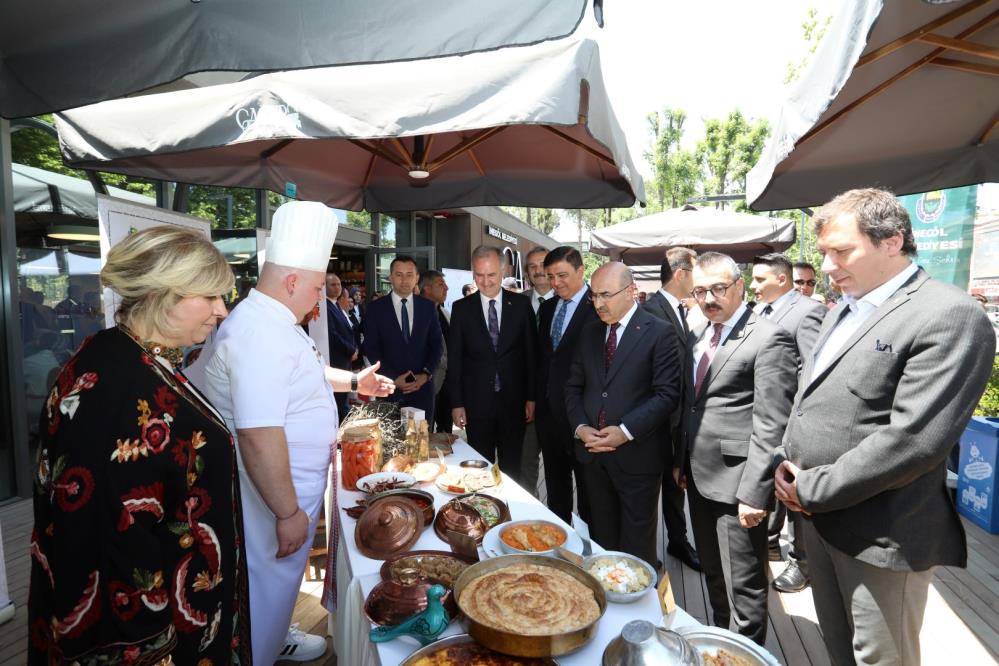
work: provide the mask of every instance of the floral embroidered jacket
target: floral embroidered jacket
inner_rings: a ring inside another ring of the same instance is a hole
[[[34,524],[30,547],[32,564],[29,606],[29,663],[34,664],[77,662],[82,665],[154,664],[170,655],[177,665],[250,664],[248,597],[242,542],[242,524],[233,440],[225,426],[201,403],[183,377],[177,377],[125,333],[117,328],[103,330],[88,340],[62,370],[43,410],[40,429],[42,436],[35,479]]]

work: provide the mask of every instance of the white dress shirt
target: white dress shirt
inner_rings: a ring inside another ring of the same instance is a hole
[[[616,347],[620,345],[621,340],[629,322],[639,307],[636,302],[631,308],[618,322],[619,325],[616,331]],[[622,422],[619,426],[622,431],[628,440],[632,441],[634,438],[630,432]],[[610,333],[611,325],[605,325],[605,345]],[[573,432],[578,433],[579,428],[588,424],[579,424]]]
[[[795,293],[795,289],[792,289],[779,297],[769,304],[771,311],[769,315],[762,315],[762,311],[766,308],[766,304],[757,306],[761,315],[768,319],[772,318],[775,315],[783,308],[787,306],[793,298]]]
[[[907,281],[918,271],[918,265],[911,263],[897,275],[871,291],[858,300],[845,294],[842,300],[847,304],[848,312],[840,318],[824,342],[813,352],[815,360],[808,382],[826,368],[843,346],[873,313],[879,307],[884,303]]]
[[[396,317],[401,331],[402,327],[402,321],[401,317],[402,307],[402,298],[393,290],[391,293],[392,302]],[[407,313],[409,324],[409,333],[412,334],[414,319],[414,297],[411,295],[407,297]]]
[[[696,372],[701,358],[710,346],[710,341],[714,334],[714,323],[709,320],[707,327],[698,339],[693,349],[692,382],[696,385]],[[741,303],[736,311],[723,325],[721,335],[718,344],[718,349],[722,346],[731,333],[735,325],[749,307],[745,303]]]
[[[477,292],[479,295],[485,323],[488,331],[489,313],[489,307],[490,301],[495,301],[495,308],[497,316],[497,321],[498,331],[501,324],[502,318],[502,300],[503,292],[502,288],[497,295],[491,298],[485,295],[480,291]]]
[[[537,314],[543,298],[546,301],[554,297],[554,290],[550,289],[546,294],[539,294],[536,290],[532,289],[531,292],[531,302],[535,315]]]

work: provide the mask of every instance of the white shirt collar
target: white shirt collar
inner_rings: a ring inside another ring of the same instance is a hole
[[[723,323],[723,330],[727,331],[732,329],[748,308],[745,302],[742,302],[731,317]],[[701,337],[713,335],[713,321],[708,320],[708,325]]]
[[[789,291],[779,297],[769,304],[772,310],[772,313],[775,314],[782,308],[788,305],[791,300],[793,299],[796,292],[794,289],[790,289]]]
[[[393,289],[391,292],[391,296],[393,303],[397,308],[401,307],[402,297],[397,294]],[[407,298],[407,304],[413,303],[414,298],[412,294],[411,294],[405,298]]]
[[[579,290],[572,296],[568,300],[573,302],[576,305],[578,305],[582,299],[583,295],[586,293],[589,288],[588,284],[584,283],[583,287]]]
[[[864,306],[874,310],[885,302],[906,282],[918,271],[918,266],[914,263],[910,262],[908,266],[895,276],[876,288],[872,290],[860,299],[856,299],[848,295],[844,295],[844,300],[854,312]]]
[[[549,289],[547,293],[542,294],[533,289],[532,290],[532,298],[535,302],[539,298],[544,298],[546,301],[550,299],[554,296],[554,289]]]
[[[250,289],[247,299],[262,307],[271,311],[277,316],[285,319],[293,325],[298,322],[293,312],[285,305],[279,301],[254,288]]]
[[[484,294],[481,291],[475,292],[480,295],[480,297],[483,307],[488,308],[490,300],[496,300],[497,307],[501,306],[501,301],[503,296],[503,292],[502,288],[497,295],[493,297],[489,297]]]
[[[637,310],[638,306],[636,302],[623,317],[618,322],[619,326],[617,330],[617,334],[619,338],[623,332],[627,327],[630,320]],[[609,324],[608,326],[608,332],[609,330]]]
[[[678,310],[681,303],[679,299],[661,287],[658,291],[667,300],[674,310]]]

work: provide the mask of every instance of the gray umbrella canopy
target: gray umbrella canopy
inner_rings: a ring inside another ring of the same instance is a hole
[[[119,97],[201,71],[271,71],[323,66],[429,58],[490,50],[511,45],[524,45],[567,36],[576,29],[586,9],[586,0],[478,0],[473,4],[451,0],[297,0],[288,3],[271,0],[175,0],[168,2],[37,0],[4,0],[0,26],[0,115],[10,118],[34,115]]]
[[[656,275],[666,249],[676,246],[688,247],[699,252],[714,251],[725,253],[742,263],[764,253],[786,250],[795,240],[795,224],[793,220],[740,213],[712,208],[698,208],[688,206],[634,219],[626,222],[592,231],[590,235],[590,251],[638,267],[655,267]]]
[[[999,0],[960,0],[953,2],[918,0],[855,0],[841,5],[810,67],[792,89],[761,158],[747,177],[747,200],[755,211],[818,205],[850,188],[880,186],[904,194],[999,180]]]
[[[230,84],[111,101],[62,113],[56,120],[65,161],[72,166],[188,183],[264,188],[344,209],[378,212],[481,205],[583,208],[633,205],[636,199],[644,201],[643,187],[604,89],[597,45],[591,40],[570,39],[449,58],[272,73]]]

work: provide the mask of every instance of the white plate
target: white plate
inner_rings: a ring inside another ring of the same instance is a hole
[[[718,649],[724,649],[734,655],[763,666],[780,666],[780,662],[767,650],[753,642],[748,638],[722,628],[710,626],[687,626],[672,629],[677,633],[685,638],[697,652],[707,652],[713,655],[717,654]]]
[[[447,471],[437,476],[434,482],[439,491],[444,493],[454,495],[460,495],[469,493],[474,491],[466,490],[463,483],[464,476],[470,473],[481,473],[481,470],[467,470],[461,469],[455,470],[449,468]],[[449,486],[448,481],[452,480],[450,476],[456,474],[462,479],[461,490],[452,490]],[[486,486],[473,492],[487,493],[491,493],[500,489],[501,485]]]
[[[363,477],[357,481],[356,485],[357,489],[370,494],[375,485],[391,481],[395,481],[395,488],[408,488],[414,486],[417,481],[412,475],[400,472],[377,472]]]
[[[487,558],[491,558],[506,555],[500,544],[500,535],[501,529],[509,525],[509,523],[501,523],[485,533],[481,545],[483,550]],[[562,546],[574,554],[582,555],[583,549],[583,544],[581,538],[572,530],[559,525],[565,529],[568,537],[566,543]],[[556,553],[543,556],[558,557]],[[524,554],[533,554],[524,552]]]

